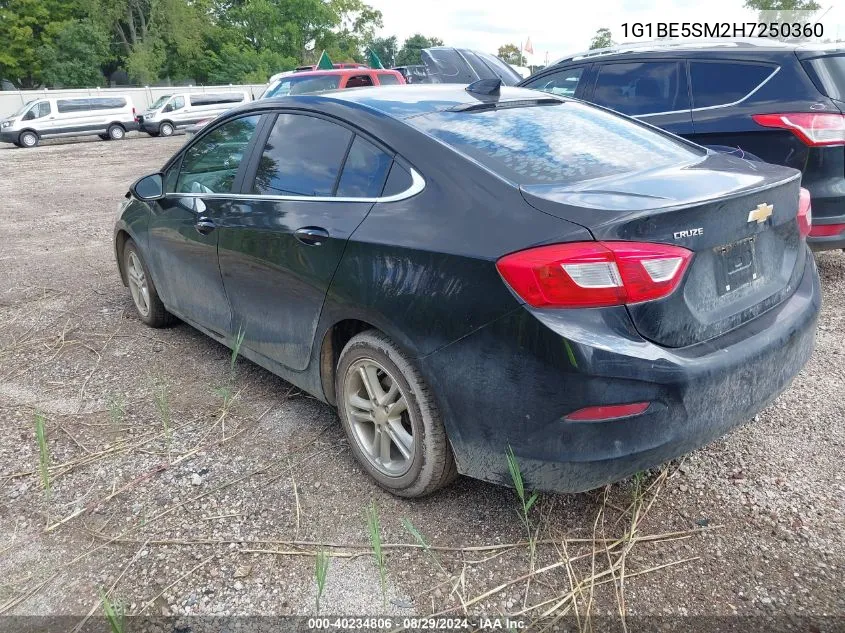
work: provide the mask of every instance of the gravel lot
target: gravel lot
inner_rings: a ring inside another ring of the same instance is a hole
[[[315,614],[314,555],[320,543],[334,546],[320,612],[339,614],[429,614],[444,611],[496,614],[524,612],[528,621],[542,613],[698,615],[812,614],[845,616],[845,277],[845,257],[842,252],[817,255],[825,295],[815,356],[790,389],[745,427],[668,468],[588,494],[543,496],[529,517],[538,540],[533,564],[513,491],[465,479],[434,497],[414,502],[398,500],[379,490],[356,466],[333,410],[243,359],[229,377],[229,351],[186,325],[155,331],[142,326],[117,275],[110,241],[117,204],[134,178],[160,167],[185,139],[134,137],[121,142],[49,143],[32,150],[0,148],[0,568],[0,614],[97,614],[101,589],[136,614]],[[378,507],[386,556],[385,595],[369,544],[364,512],[371,501]],[[43,413],[49,454],[49,496],[42,485],[35,429],[38,412]],[[402,521],[408,519],[435,549],[421,549]],[[235,396],[224,406],[221,388]]]

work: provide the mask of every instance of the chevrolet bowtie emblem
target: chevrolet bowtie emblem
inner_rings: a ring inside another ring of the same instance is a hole
[[[749,212],[747,222],[751,223],[756,221],[758,224],[762,223],[772,215],[773,211],[773,205],[765,203],[761,203],[754,209]]]

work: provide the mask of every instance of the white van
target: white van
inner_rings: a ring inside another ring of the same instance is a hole
[[[109,97],[59,98],[48,98],[32,100],[19,109],[16,113],[0,121],[0,140],[28,148],[36,146],[42,138],[98,135],[104,140],[121,140],[127,131],[138,129],[134,107],[130,98],[121,96]]]
[[[152,136],[171,136],[176,129],[188,127],[200,121],[211,119],[240,104],[251,101],[250,93],[243,91],[229,91],[217,93],[183,93],[162,96],[151,105],[139,118],[140,128]]]

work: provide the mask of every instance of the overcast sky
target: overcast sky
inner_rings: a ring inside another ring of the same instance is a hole
[[[591,38],[598,28],[609,27],[615,40],[622,41],[622,22],[688,21],[729,22],[755,21],[756,13],[743,8],[743,0],[442,0],[367,0],[369,4],[381,10],[384,17],[383,36],[397,35],[400,43],[414,33],[440,37],[446,44],[495,52],[501,44],[512,43],[518,46],[530,36],[534,51],[529,63],[543,63],[547,50],[551,61],[566,54],[587,49]],[[845,3],[840,0],[819,0],[823,7],[820,14],[833,4],[838,5],[828,12],[823,22],[830,32],[845,23]],[[839,37],[845,37],[845,27],[839,27]]]

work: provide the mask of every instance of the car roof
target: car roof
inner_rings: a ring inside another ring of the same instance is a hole
[[[732,53],[741,51],[745,53],[754,52],[788,52],[803,48],[796,44],[791,44],[769,39],[757,38],[759,39],[711,40],[707,39],[693,40],[658,40],[616,45],[610,47],[583,51],[567,55],[557,60],[547,67],[552,67],[566,62],[626,55],[635,55],[645,53],[661,54],[662,53],[671,54],[682,52]],[[812,47],[817,49],[823,45],[817,44]]]
[[[405,84],[399,85],[334,90],[311,95],[298,95],[294,97],[278,97],[262,100],[268,102],[278,101],[279,105],[295,101],[303,105],[308,102],[315,105],[329,101],[354,104],[383,113],[393,118],[399,119],[446,110],[457,105],[481,102],[482,99],[466,91],[466,86],[462,84]],[[535,101],[538,97],[538,91],[521,88],[501,86],[499,101],[529,99]],[[543,93],[542,98],[550,97]]]
[[[283,78],[294,77],[332,76],[339,75],[339,76],[354,75],[370,72],[390,72],[388,73],[398,72],[388,69],[375,69],[363,67],[359,68],[342,68],[307,71],[299,71]]]

